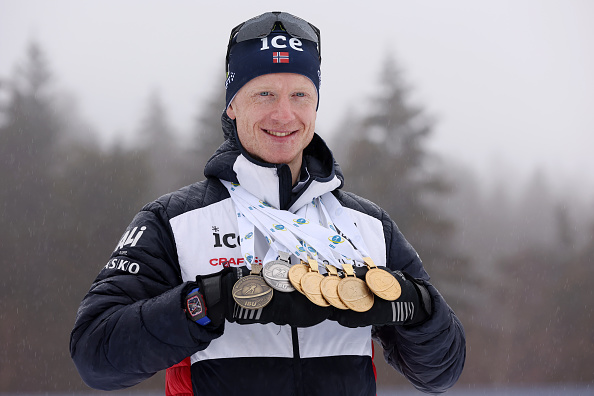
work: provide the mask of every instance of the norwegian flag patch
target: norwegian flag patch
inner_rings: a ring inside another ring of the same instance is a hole
[[[290,63],[289,60],[289,52],[273,52],[273,63]]]

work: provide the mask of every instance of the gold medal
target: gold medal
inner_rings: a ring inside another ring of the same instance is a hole
[[[300,282],[303,292],[310,301],[319,306],[326,307],[331,306],[324,298],[322,294],[320,285],[325,276],[319,273],[317,260],[313,259],[309,259],[309,272],[303,275]]]
[[[253,264],[250,275],[240,278],[234,285],[232,291],[233,298],[237,304],[243,308],[255,310],[265,307],[272,299],[273,295],[273,290],[260,275],[262,269],[262,265]]]
[[[302,261],[301,263],[291,266],[289,273],[289,279],[294,288],[304,295],[301,284],[301,280],[304,275],[308,272],[309,266]]]
[[[328,276],[324,277],[324,278],[321,282],[320,286],[323,297],[333,306],[339,309],[346,310],[349,308],[340,300],[340,298],[338,295],[338,285],[342,279],[338,275],[337,268],[331,265],[327,265]]]
[[[342,279],[338,285],[338,295],[343,303],[352,310],[358,312],[364,312],[369,310],[373,306],[374,300],[374,296],[365,282],[355,276],[355,274],[351,264],[343,264],[343,268],[345,271],[345,278]]]
[[[364,261],[369,269],[365,278],[367,284],[374,294],[383,299],[389,301],[393,301],[399,298],[401,293],[401,288],[396,278],[386,271],[379,268],[375,265],[370,257],[364,257]]]

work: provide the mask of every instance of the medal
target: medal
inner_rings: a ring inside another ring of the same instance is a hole
[[[369,310],[373,306],[374,300],[374,295],[369,289],[366,283],[356,277],[351,264],[343,264],[343,268],[345,272],[345,278],[342,279],[338,285],[338,294],[342,302],[350,309],[357,312],[364,312]]]
[[[323,297],[333,306],[339,309],[346,310],[349,308],[340,300],[340,298],[338,295],[338,285],[342,279],[338,275],[337,268],[331,265],[327,265],[328,275],[321,282],[320,286]]]
[[[265,281],[274,289],[283,292],[291,292],[295,290],[289,279],[289,271],[291,267],[289,261],[290,253],[280,251],[279,254],[280,258],[269,262],[264,265],[262,275]]]
[[[319,306],[326,307],[331,306],[324,298],[322,294],[320,285],[325,276],[319,273],[317,260],[313,259],[309,259],[309,272],[303,275],[300,282],[303,292],[310,301]]]
[[[364,261],[369,269],[365,278],[367,284],[374,294],[383,299],[389,301],[393,301],[399,298],[401,293],[401,288],[396,278],[386,271],[379,268],[375,265],[370,257],[364,257]]]
[[[233,285],[232,294],[234,299],[237,304],[243,308],[255,310],[265,307],[271,300],[273,296],[273,290],[264,280],[260,274],[262,266],[258,264],[252,264],[252,270],[250,275],[241,278]]]
[[[302,260],[301,263],[291,266],[289,273],[289,279],[294,288],[301,293],[304,294],[301,284],[301,280],[304,275],[308,272],[308,266]]]

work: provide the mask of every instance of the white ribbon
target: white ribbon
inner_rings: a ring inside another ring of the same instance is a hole
[[[363,264],[363,257],[368,257],[368,250],[360,233],[348,213],[331,193],[327,193],[299,209],[296,213],[276,209],[265,202],[259,200],[253,195],[237,184],[222,180],[221,181],[228,190],[237,210],[238,222],[241,236],[254,235],[254,227],[258,229],[266,238],[271,248],[266,256],[266,260],[281,249],[288,251],[307,263],[307,257],[318,258],[322,262],[326,260],[337,268],[342,268],[342,261],[359,263]],[[244,239],[248,243],[241,243],[242,253],[246,259],[246,263],[252,264],[248,257],[254,257],[253,237]],[[348,240],[339,234],[338,229],[344,236],[349,236]]]

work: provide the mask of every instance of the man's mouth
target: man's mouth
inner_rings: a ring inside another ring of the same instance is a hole
[[[284,137],[289,135],[293,133],[295,131],[283,131],[271,130],[263,129],[265,132],[271,135],[279,137]]]

